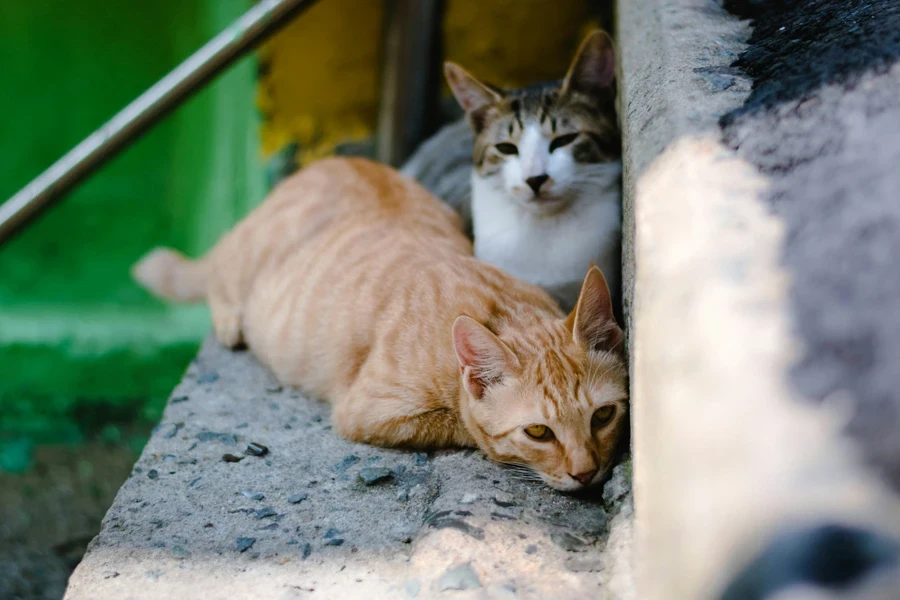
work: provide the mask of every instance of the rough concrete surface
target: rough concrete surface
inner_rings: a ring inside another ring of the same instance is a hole
[[[351,443],[331,432],[328,404],[308,400],[292,389],[282,389],[249,353],[231,353],[209,340],[172,396],[166,414],[103,522],[103,526],[72,578],[65,599],[78,600],[365,598],[631,598],[629,463],[618,466],[602,497],[579,499],[521,480],[473,450],[444,451],[428,454],[378,448]],[[253,451],[262,456],[244,454],[250,443],[262,444]]]
[[[804,3],[765,2],[750,8],[732,0],[734,7],[755,16],[753,35],[737,64],[754,78],[754,91],[743,106],[724,119],[726,142],[772,179],[765,200],[787,229],[782,261],[792,278],[790,298],[794,324],[804,347],[803,355],[793,371],[793,383],[804,396],[813,400],[846,403],[852,415],[847,429],[895,490],[900,491],[900,271],[900,93],[900,2],[881,0],[817,0]]]
[[[831,402],[821,406],[805,402],[790,379],[802,347],[794,332],[789,294],[792,274],[780,266],[786,229],[764,200],[772,181],[723,143],[718,118],[744,104],[752,81],[733,64],[750,34],[749,24],[726,13],[718,2],[707,0],[624,0],[618,3],[624,159],[626,305],[630,332],[638,596],[644,600],[851,598],[890,598],[899,587],[896,566],[900,505],[878,477],[863,466],[857,446],[839,434],[846,414]],[[865,567],[837,582],[816,579],[817,567],[827,563],[828,545],[807,531],[851,528],[862,549],[867,539],[883,539],[890,551],[869,563],[856,556]],[[753,570],[773,555],[783,558],[784,572],[758,572]],[[753,582],[751,594],[729,595],[744,581]],[[878,589],[866,596],[862,590],[870,585]]]

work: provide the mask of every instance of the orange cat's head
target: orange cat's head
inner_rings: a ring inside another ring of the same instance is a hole
[[[593,266],[585,278],[576,308],[567,319],[537,322],[525,328],[502,330],[499,337],[483,325],[466,316],[458,317],[453,327],[454,346],[460,364],[463,387],[461,409],[467,428],[481,449],[494,460],[522,468],[527,477],[538,478],[554,488],[566,491],[578,490],[603,481],[626,431],[628,402],[627,371],[623,355],[624,334],[615,321],[608,286],[600,270]]]

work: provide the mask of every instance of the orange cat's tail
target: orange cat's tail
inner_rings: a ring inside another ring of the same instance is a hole
[[[172,301],[187,302],[203,301],[206,297],[206,284],[207,276],[205,263],[201,260],[195,261],[188,259],[176,251],[166,248],[156,248],[148,253],[132,267],[131,273],[136,282],[158,297]]]

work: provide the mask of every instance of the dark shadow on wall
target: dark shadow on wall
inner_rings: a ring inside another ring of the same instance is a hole
[[[870,70],[885,70],[900,58],[900,3],[892,0],[724,0],[725,9],[742,18],[752,19],[753,32],[747,49],[734,64],[753,78],[752,91],[744,106],[724,116],[721,124],[726,127],[743,114],[800,98],[824,85],[841,82]]]

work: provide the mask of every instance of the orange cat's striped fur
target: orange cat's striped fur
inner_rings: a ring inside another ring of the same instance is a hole
[[[386,167],[361,159],[327,159],[308,167],[278,186],[271,197],[228,233],[202,260],[190,261],[171,250],[155,249],[134,268],[135,278],[159,296],[180,301],[207,300],[218,340],[230,348],[244,342],[281,381],[332,401],[335,429],[347,438],[376,445],[422,447],[477,446],[495,460],[527,467],[556,489],[575,490],[602,480],[626,426],[627,399],[626,372],[621,347],[623,335],[613,317],[607,284],[597,267],[589,269],[577,308],[567,319],[545,292],[475,259],[455,213],[413,181]]]

